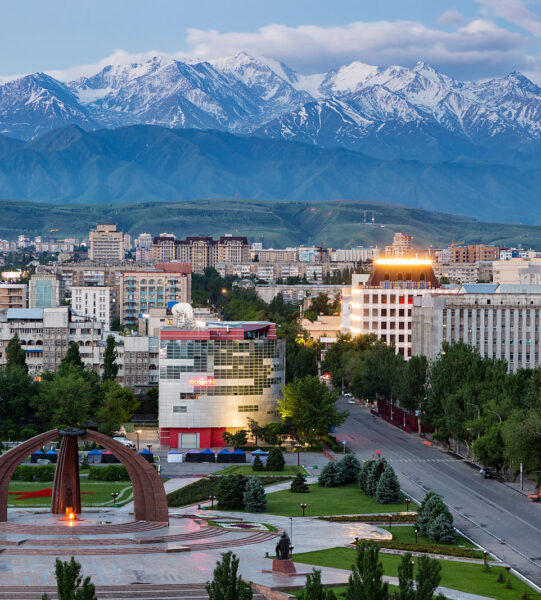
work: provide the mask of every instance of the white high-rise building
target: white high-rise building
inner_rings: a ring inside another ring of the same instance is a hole
[[[110,330],[111,320],[111,288],[104,286],[72,286],[71,290],[72,298],[72,308],[78,314],[89,317],[101,323],[106,330]]]

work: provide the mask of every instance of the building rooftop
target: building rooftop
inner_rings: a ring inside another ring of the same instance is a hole
[[[8,320],[43,320],[43,308],[9,308],[6,315]]]
[[[473,293],[492,294],[496,293],[498,286],[497,284],[479,283],[480,284],[474,283],[476,284],[463,284],[458,292],[463,293]]]

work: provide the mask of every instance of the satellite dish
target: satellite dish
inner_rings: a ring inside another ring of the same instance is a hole
[[[192,306],[188,303],[182,302],[174,305],[171,310],[173,316],[177,324],[187,324],[192,323],[194,319]]]

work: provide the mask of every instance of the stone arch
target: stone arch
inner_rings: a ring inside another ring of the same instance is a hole
[[[59,435],[57,430],[50,430],[50,431],[40,434],[11,449],[0,456],[0,522],[7,521],[7,507],[8,489],[13,473],[18,465],[30,454],[44,445],[56,439]]]
[[[121,462],[127,470],[133,486],[134,508],[135,519],[148,521],[169,523],[168,511],[167,499],[162,481],[155,468],[135,451],[126,447],[104,434],[91,430],[87,430],[87,438],[97,443],[113,453]]]

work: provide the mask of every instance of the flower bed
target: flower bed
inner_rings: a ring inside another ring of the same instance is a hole
[[[376,522],[389,523],[389,516],[385,514],[376,514],[372,515],[368,514],[366,515],[333,516],[323,517],[319,517],[319,519],[336,522]],[[408,513],[392,513],[392,522],[395,523],[399,522],[402,523],[414,523],[418,514],[414,512],[410,512]]]

